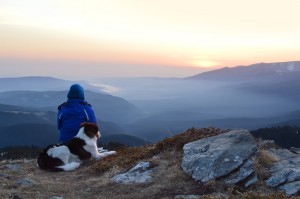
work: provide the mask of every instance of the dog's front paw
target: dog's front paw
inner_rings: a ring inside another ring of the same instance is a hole
[[[118,154],[117,153],[116,151],[110,151],[106,153],[108,153],[108,155]]]
[[[111,155],[116,154],[116,151],[109,151],[107,152],[101,153],[103,156],[104,157]]]
[[[116,154],[116,151],[107,151],[109,152],[105,152],[99,153],[97,156],[96,154],[96,159],[99,160],[110,155]]]

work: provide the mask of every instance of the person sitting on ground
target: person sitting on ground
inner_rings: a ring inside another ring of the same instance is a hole
[[[62,104],[58,107],[57,122],[58,129],[60,130],[60,137],[59,139],[60,143],[66,142],[76,136],[80,128],[80,124],[84,122],[88,122],[97,124],[96,118],[93,110],[91,105],[85,101],[84,94],[84,90],[82,86],[78,84],[75,84],[71,86],[67,95],[68,100]]]

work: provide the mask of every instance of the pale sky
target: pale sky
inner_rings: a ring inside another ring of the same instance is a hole
[[[146,76],[179,77],[197,74],[212,67],[219,67],[245,65],[261,62],[279,62],[300,60],[300,17],[299,12],[300,0],[170,0],[25,0],[0,0],[0,76],[18,76],[37,75],[62,77],[133,76]]]

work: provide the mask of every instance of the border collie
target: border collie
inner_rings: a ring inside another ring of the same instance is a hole
[[[42,169],[50,171],[72,171],[78,168],[84,160],[94,159],[98,160],[109,155],[117,153],[114,151],[99,153],[97,149],[97,140],[101,135],[96,124],[86,122],[81,124],[81,127],[77,135],[69,141],[65,143],[56,145],[50,145],[39,154],[37,160],[37,165]]]

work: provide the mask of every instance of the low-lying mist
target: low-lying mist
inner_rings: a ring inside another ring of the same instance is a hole
[[[97,81],[117,88],[111,94],[121,97],[129,101],[135,105],[143,112],[143,116],[126,126],[130,133],[151,141],[156,141],[183,131],[188,128],[195,127],[199,128],[211,126],[222,128],[241,128],[254,129],[278,124],[291,119],[285,116],[289,113],[300,109],[300,105],[297,100],[283,92],[274,92],[274,87],[271,92],[262,92],[258,89],[252,89],[259,84],[255,83],[254,87],[252,83],[240,81],[215,81],[203,80],[181,79],[141,78],[125,79],[103,79]]]
[[[293,72],[280,74],[276,72],[259,76],[253,75],[245,79],[240,74],[235,78],[228,76],[229,69],[225,69],[226,75],[223,70],[217,77],[215,72],[213,78],[205,76],[186,78],[130,78],[96,79],[76,82],[82,84],[85,89],[86,100],[93,106],[103,136],[112,141],[126,140],[128,135],[137,137],[135,144],[154,142],[164,138],[184,131],[192,127],[200,128],[209,127],[215,127],[225,129],[239,128],[254,129],[287,124],[300,126],[300,106],[299,102],[300,96],[298,90],[300,83],[298,76]],[[0,115],[4,123],[0,125],[0,135],[5,134],[8,129],[24,130],[22,134],[28,137],[37,129],[39,123],[51,126],[51,134],[56,125],[56,116],[57,106],[66,100],[69,86],[75,82],[46,77],[26,77],[24,78],[6,78],[0,80],[3,84],[0,90]],[[52,133],[58,134],[57,130]],[[46,118],[45,115],[52,115]],[[3,143],[7,143],[4,139]]]
[[[286,96],[275,95],[243,89],[243,82],[224,82],[201,80],[173,79],[149,78],[133,78],[131,79],[105,79],[100,81],[117,88],[112,94],[123,98],[131,102],[143,110],[147,116],[169,113],[189,112],[196,117],[192,119],[208,119],[234,117],[270,117],[292,111],[300,108],[300,104]],[[178,115],[177,119],[184,119]]]

